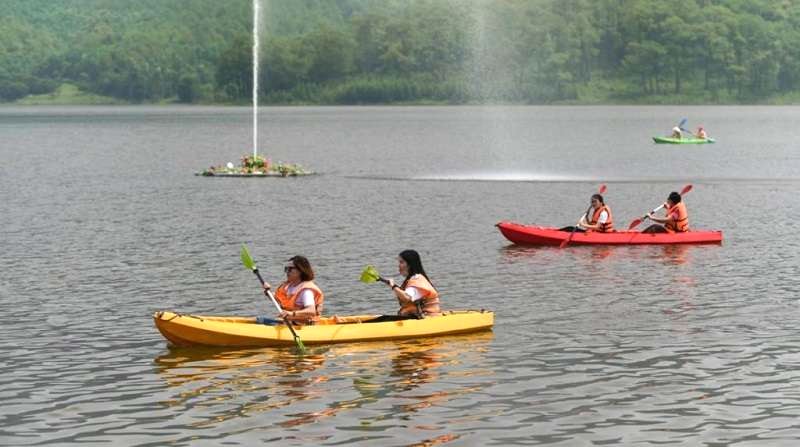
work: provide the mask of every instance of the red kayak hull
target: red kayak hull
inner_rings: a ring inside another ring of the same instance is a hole
[[[658,245],[671,244],[718,244],[722,242],[722,231],[692,231],[681,233],[644,233],[637,231],[616,231],[610,233],[588,232],[575,232],[569,245],[641,245],[654,244]],[[525,225],[507,221],[503,221],[496,225],[504,236],[510,241],[516,244],[558,246],[570,236],[570,232],[560,231],[556,228]]]

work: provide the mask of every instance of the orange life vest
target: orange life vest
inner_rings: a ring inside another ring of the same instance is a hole
[[[605,223],[599,224],[598,229],[593,231],[604,232],[609,232],[613,231],[613,221],[612,214],[610,210],[606,205],[602,205],[602,206],[595,210],[591,219],[589,222],[590,225],[596,225],[601,214],[604,209],[607,213],[607,219]]]
[[[312,281],[305,281],[296,286],[292,295],[288,293],[289,284],[285,282],[279,286],[275,293],[276,300],[283,310],[288,312],[301,310],[304,308],[296,304],[299,295],[304,290],[310,290],[314,293],[314,298],[316,314],[308,322],[317,321],[322,312],[324,299],[324,295],[319,287]]]
[[[667,212],[667,217],[671,219],[663,224],[667,231],[671,233],[676,232],[685,232],[689,230],[688,219],[688,214],[684,203],[680,202],[672,207]],[[676,219],[673,214],[678,214]]]
[[[441,315],[441,310],[439,304],[438,293],[424,275],[420,274],[415,274],[404,284],[404,288],[410,287],[414,287],[420,292],[421,296],[418,301],[405,303],[401,305],[401,310],[397,313],[400,315],[416,315],[418,312],[416,303],[420,303],[422,314],[428,316]]]

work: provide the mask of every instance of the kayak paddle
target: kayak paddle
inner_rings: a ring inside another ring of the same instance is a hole
[[[361,282],[368,283],[379,281],[389,284],[388,280],[381,277],[376,269],[371,265],[366,266],[361,275],[360,280]]]
[[[561,243],[559,248],[563,249],[568,245],[572,238],[578,226],[576,224],[572,230],[568,238]],[[603,184],[599,187],[598,194],[603,194],[607,189],[605,184]],[[592,206],[590,205],[585,214],[585,215],[588,220],[588,213],[592,210]]]
[[[628,228],[629,232],[631,230],[640,224],[646,219],[648,218],[649,214],[658,212],[660,210],[665,207],[666,203],[662,203],[660,206],[654,209],[649,213],[640,218],[635,218],[630,224]],[[691,191],[693,187],[691,184],[687,184],[680,192],[681,197]]]
[[[255,263],[244,244],[242,244],[240,256],[245,267],[254,272],[263,287],[264,281]],[[288,318],[284,317],[284,324],[288,327],[294,338],[295,343],[300,353],[305,353],[306,351],[304,344],[297,334]],[[264,291],[279,312],[279,314],[282,310],[269,289],[265,289]]]

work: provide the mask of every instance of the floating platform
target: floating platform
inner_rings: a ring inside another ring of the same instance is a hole
[[[315,173],[298,164],[281,162],[273,163],[268,159],[258,156],[249,156],[247,155],[241,158],[241,165],[235,166],[231,161],[224,165],[212,166],[194,174],[197,176],[214,177],[293,177],[314,175]]]
[[[275,171],[265,172],[261,172],[257,171],[248,173],[246,172],[224,171],[209,171],[204,171],[195,173],[196,176],[213,177],[294,177],[316,175],[315,172],[308,171],[288,173],[274,172]]]

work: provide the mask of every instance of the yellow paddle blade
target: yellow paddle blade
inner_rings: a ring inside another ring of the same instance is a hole
[[[366,283],[370,283],[375,282],[379,280],[380,276],[376,269],[372,265],[368,265],[361,274],[360,281]]]

